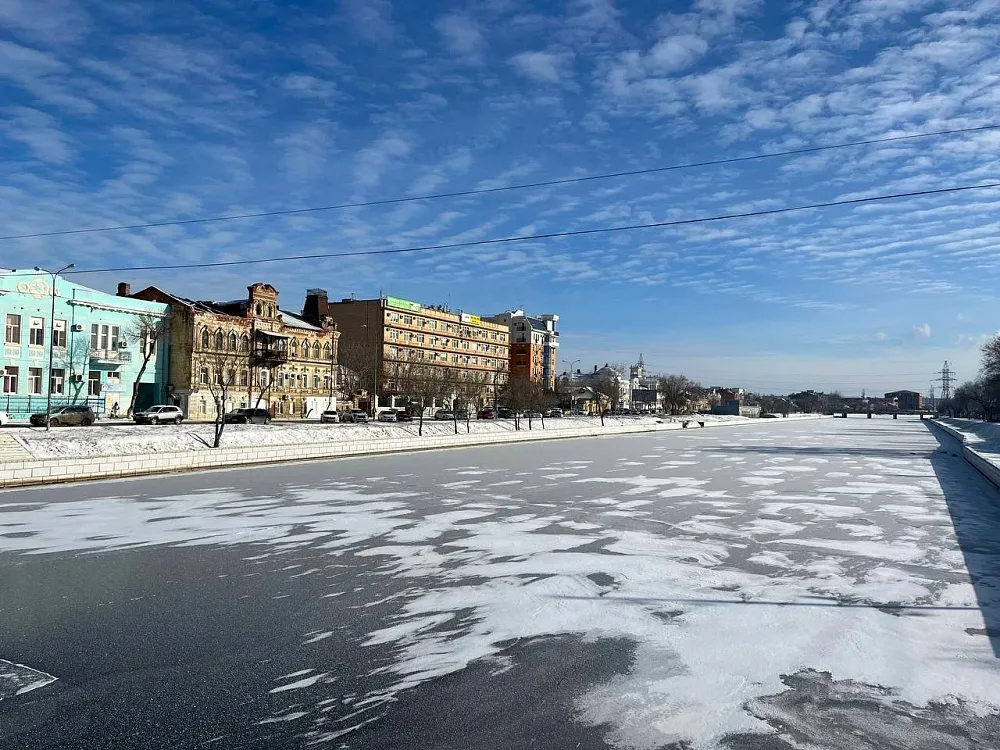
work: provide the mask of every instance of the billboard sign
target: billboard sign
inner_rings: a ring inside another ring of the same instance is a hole
[[[393,308],[402,309],[412,312],[420,312],[422,309],[422,304],[403,299],[390,296],[386,296],[386,305]]]

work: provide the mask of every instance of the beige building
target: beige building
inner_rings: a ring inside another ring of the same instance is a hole
[[[492,403],[495,391],[506,382],[509,356],[509,326],[489,322],[477,316],[389,296],[376,299],[361,300],[347,299],[326,306],[341,335],[340,360],[342,367],[357,379],[358,389],[370,393],[374,390],[379,396],[379,406],[390,407],[396,405],[393,396],[430,396],[438,403],[458,403],[470,407]]]
[[[215,419],[217,394],[225,383],[225,410],[243,407],[264,407],[274,416],[317,418],[322,410],[336,407],[336,368],[339,333],[329,318],[317,319],[315,323],[278,307],[278,291],[267,283],[257,283],[248,287],[247,299],[226,302],[196,301],[176,296],[153,286],[131,295],[127,284],[120,285],[120,295],[170,304],[170,360],[168,368],[168,400],[182,408],[189,419]]]

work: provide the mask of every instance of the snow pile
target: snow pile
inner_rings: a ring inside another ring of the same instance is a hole
[[[209,450],[214,440],[214,424],[193,424],[148,426],[130,425],[100,426],[88,428],[61,428],[46,432],[42,430],[17,430],[10,433],[30,454],[39,459],[53,458],[117,456]],[[402,423],[332,424],[275,422],[268,425],[226,425],[222,440],[222,447],[244,447],[275,446],[415,438],[419,436],[419,423]],[[472,420],[457,422],[458,434],[504,434],[515,431],[513,420]],[[544,431],[600,427],[600,419],[595,417],[544,419]],[[422,433],[428,437],[453,435],[457,430],[454,421],[424,421]],[[604,420],[606,426],[654,426],[659,421],[651,417],[609,417]],[[542,420],[532,419],[532,431],[542,430]],[[521,430],[528,430],[528,419],[522,419]]]
[[[969,446],[979,451],[994,453],[1000,453],[1000,424],[968,419],[943,418],[938,420],[955,430],[961,432]]]

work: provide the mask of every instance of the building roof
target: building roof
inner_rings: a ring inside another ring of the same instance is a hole
[[[279,315],[283,323],[286,327],[317,332],[323,332],[323,329],[308,322],[299,316],[284,310],[279,310]]]

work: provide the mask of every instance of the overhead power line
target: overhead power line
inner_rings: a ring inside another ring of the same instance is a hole
[[[975,185],[968,185],[825,202],[782,208],[770,209],[650,223],[563,231],[429,245],[387,249],[377,249],[281,256],[262,258],[178,264],[109,267],[77,270],[74,274],[226,267],[280,262],[368,256],[392,255],[531,241],[632,231],[645,229],[664,228],[766,216],[841,206],[853,205],[947,194],[1000,187],[1000,182]]]
[[[465,197],[564,185],[706,167],[749,162],[774,158],[795,156],[856,147],[995,130],[1000,128],[1000,123],[974,127],[960,128],[817,146],[736,157],[731,157],[641,169],[541,181],[489,188],[482,188],[318,206],[208,217],[49,231],[0,236],[2,241],[180,226],[263,218],[288,216],[348,209],[391,205],[410,202]]]

